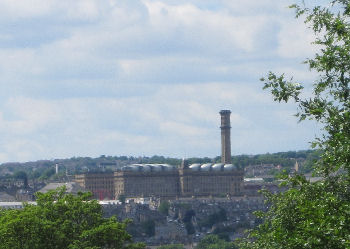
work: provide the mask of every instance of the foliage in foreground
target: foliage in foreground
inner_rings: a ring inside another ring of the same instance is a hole
[[[258,216],[264,218],[264,222],[255,230],[250,233],[250,238],[254,240],[241,244],[242,248],[272,248],[270,249],[279,248],[333,248],[350,248],[349,238],[350,224],[350,212],[348,186],[346,181],[331,182],[330,181],[311,183],[307,181],[302,177],[297,177],[293,179],[297,184],[286,192],[277,194],[265,193],[271,205],[270,209],[267,213],[257,212]]]
[[[164,245],[157,248],[159,249],[185,249],[183,244],[172,244],[168,245]]]
[[[219,238],[219,236],[215,235],[208,235],[202,239],[196,247],[196,249],[235,249],[237,248],[233,242],[229,242]]]
[[[284,75],[278,76],[273,73],[269,73],[268,77],[262,79],[265,83],[265,89],[269,89],[277,102],[294,100],[300,109],[297,115],[301,121],[308,118],[319,122],[324,128],[324,135],[313,143],[313,147],[322,151],[320,159],[316,165],[317,173],[324,177],[323,181],[312,183],[308,181],[302,176],[285,177],[286,183],[291,187],[288,191],[275,195],[265,192],[267,199],[271,206],[268,212],[257,214],[265,220],[258,228],[250,232],[249,238],[241,244],[242,248],[270,249],[279,248],[330,248],[334,249],[343,248],[350,248],[350,123],[350,90],[349,86],[350,78],[350,0],[333,0],[326,7],[316,6],[310,8],[293,5],[297,17],[306,16],[305,22],[314,32],[317,37],[315,43],[320,49],[313,59],[308,59],[305,63],[319,75],[313,86],[313,97],[305,99],[300,97],[303,89],[302,85],[285,79]]]
[[[207,235],[201,240],[195,248],[196,249],[237,249],[237,247],[233,242],[229,242],[223,239],[219,239],[221,238],[217,235]],[[158,248],[159,249],[184,249],[184,245],[180,244],[173,244],[171,245],[164,245]]]
[[[17,210],[0,210],[0,248],[5,249],[60,249],[64,248],[73,249],[97,249],[101,248],[136,249],[144,248],[144,244],[136,244],[132,243],[130,235],[126,232],[126,227],[129,221],[119,222],[113,217],[108,219],[102,217],[102,208],[96,200],[89,200],[91,194],[87,193],[80,193],[76,196],[69,194],[65,194],[65,188],[43,194],[38,192],[37,199],[37,205],[32,205],[26,204],[23,209]]]

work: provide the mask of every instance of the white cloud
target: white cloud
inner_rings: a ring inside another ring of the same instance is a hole
[[[278,53],[281,57],[292,58],[306,58],[312,56],[317,50],[315,45],[310,44],[315,40],[315,36],[312,31],[306,27],[302,19],[297,20],[290,20],[281,22],[281,29],[278,35],[279,44],[277,49]]]
[[[36,53],[35,55],[35,50],[31,49],[23,48],[25,49],[0,49],[0,70],[2,73],[3,79],[8,77],[9,81],[14,77],[18,77],[18,75],[28,75],[32,76],[39,75],[43,70],[43,66],[35,62]]]
[[[99,14],[98,5],[100,1],[90,0],[76,0],[74,1],[66,1],[64,5],[63,5],[66,10],[67,8],[67,17],[70,19],[88,19],[86,20],[98,18]],[[101,4],[105,6],[105,3]]]
[[[20,2],[9,0],[4,0],[0,1],[0,11],[2,18],[0,19],[4,19],[8,18],[13,20],[17,18],[27,18],[40,16],[48,14],[52,9],[55,3],[57,3],[56,1],[36,0],[24,0]]]
[[[200,135],[204,137],[206,134],[206,130],[200,127],[196,126],[187,125],[179,122],[169,121],[165,121],[161,123],[160,124],[160,131],[164,133],[166,135],[170,134],[184,136],[193,137],[198,136]]]
[[[235,83],[208,83],[191,85],[165,85],[159,88],[154,85],[154,92],[150,95],[136,97],[114,98],[83,98],[51,99],[37,99],[22,97],[9,99],[4,106],[7,112],[0,115],[0,133],[3,138],[0,149],[10,155],[15,155],[17,149],[21,151],[16,160],[30,160],[37,158],[67,157],[77,155],[89,155],[110,154],[145,155],[162,154],[168,156],[216,156],[219,150],[219,109],[232,109],[231,121],[235,152],[240,154],[246,151],[259,152],[259,147],[251,145],[260,143],[260,139],[266,134],[267,127],[273,128],[270,134],[281,132],[285,129],[297,129],[290,123],[293,119],[286,118],[294,113],[287,105],[283,112],[276,111],[277,105],[269,105],[269,96],[264,97],[252,87]],[[275,137],[276,143],[281,139]],[[253,136],[248,134],[258,134]]]
[[[112,0],[42,1],[37,0],[20,2],[0,0],[0,24],[2,28],[0,35],[0,134],[2,138],[0,145],[0,160],[30,160],[44,158],[107,154],[149,155],[158,154],[173,156],[214,156],[220,153],[219,109],[231,109],[232,132],[235,153],[252,153],[279,150],[280,143],[293,144],[282,148],[304,148],[310,128],[295,128],[286,117],[295,113],[292,105],[273,105],[269,94],[261,90],[262,85],[258,81],[269,69],[289,73],[307,81],[313,79],[298,64],[310,50],[307,44],[309,37],[300,23],[293,21],[293,14],[286,9],[287,1],[211,1],[207,0],[177,1],[116,1]],[[285,133],[285,127],[292,130]],[[264,139],[269,142],[262,145]]]
[[[73,1],[65,0],[24,0],[20,2],[8,0],[2,0],[0,3],[0,7],[1,19],[6,22],[7,21],[17,21],[29,19],[34,18],[47,18],[50,16],[52,19],[48,21],[57,20],[84,20],[88,21],[95,20],[99,17],[100,13],[113,6],[109,1],[105,0],[77,0]]]
[[[146,4],[150,14],[150,20],[152,27],[162,35],[170,36],[170,32],[178,31],[180,38],[177,42],[192,41],[200,48],[212,49],[212,43],[218,44],[214,49],[221,50],[225,50],[234,51],[234,48],[244,51],[252,51],[254,47],[256,33],[257,34],[267,22],[268,17],[264,16],[233,16],[224,11],[218,11],[204,10],[197,7],[192,4],[174,5],[168,5],[162,2],[147,1]]]

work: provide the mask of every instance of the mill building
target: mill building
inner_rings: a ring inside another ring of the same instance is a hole
[[[116,199],[122,196],[129,198],[146,197],[159,197],[165,199],[172,199],[185,197],[236,196],[241,195],[243,190],[243,170],[239,169],[231,163],[230,114],[229,110],[220,110],[221,120],[221,163],[212,164],[212,163],[188,165],[185,159],[179,167],[166,164],[134,164],[126,166],[115,172],[92,173],[88,173],[75,176],[75,181],[84,188],[92,192],[95,198],[100,199]]]

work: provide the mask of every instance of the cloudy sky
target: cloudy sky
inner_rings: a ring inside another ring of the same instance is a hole
[[[293,11],[286,7],[292,2],[284,0],[154,0],[26,0],[20,1],[0,0],[0,162],[61,158],[76,156],[122,155],[145,156],[159,155],[179,157],[207,156],[212,157],[220,154],[219,110],[226,109],[232,110],[232,154],[249,154],[307,149],[318,128],[312,123],[298,123],[295,117],[296,107],[292,104],[275,104],[268,92],[262,90],[262,83],[258,80],[269,71],[284,72],[302,82],[311,82],[314,77],[301,62],[315,51],[311,47],[312,35],[304,26],[302,20],[295,20]]]

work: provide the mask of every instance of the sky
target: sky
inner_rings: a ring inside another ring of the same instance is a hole
[[[157,155],[172,157],[214,157],[220,155],[220,109],[231,109],[231,133],[232,155],[251,154],[308,149],[319,128],[312,122],[298,123],[294,115],[297,110],[295,104],[276,104],[268,91],[262,90],[263,83],[258,80],[270,71],[291,76],[296,80],[310,85],[315,77],[301,61],[312,56],[315,50],[311,43],[313,39],[311,31],[306,29],[302,20],[296,20],[287,0],[161,0],[26,0],[20,1],[0,0],[0,162],[23,161],[84,156],[96,157],[102,155],[152,156]]]

